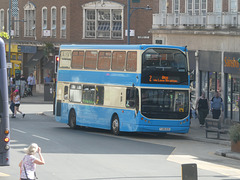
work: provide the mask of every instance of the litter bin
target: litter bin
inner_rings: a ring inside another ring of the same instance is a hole
[[[53,101],[53,83],[51,82],[47,83],[45,83],[44,86],[44,101]]]

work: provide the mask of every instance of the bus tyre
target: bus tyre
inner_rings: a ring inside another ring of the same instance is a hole
[[[111,127],[113,135],[114,134],[115,135],[119,135],[119,119],[117,115],[116,114],[113,118]]]
[[[70,111],[69,120],[69,125],[71,129],[76,129],[76,114],[74,110],[72,110]]]

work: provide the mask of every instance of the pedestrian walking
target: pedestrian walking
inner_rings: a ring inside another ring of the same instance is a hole
[[[20,97],[23,98],[24,98],[25,89],[26,85],[26,80],[23,74],[22,73],[20,80]]]
[[[196,108],[198,111],[198,115],[200,126],[203,127],[205,123],[205,119],[207,116],[209,112],[209,104],[208,100],[205,96],[205,92],[202,92],[202,94],[199,98],[196,103]]]
[[[10,88],[15,88],[15,79],[13,74],[10,78]]]
[[[20,104],[20,99],[19,90],[15,90],[15,92],[14,90],[15,94],[13,98],[14,106],[14,115],[11,117],[16,118],[16,114],[17,112],[21,113],[23,118],[25,117],[25,114],[23,113],[19,110]]]
[[[19,164],[20,170],[20,179],[23,180],[33,180],[37,179],[36,174],[36,165],[44,165],[45,163],[44,159],[41,152],[41,148],[35,143],[32,143],[29,147],[24,149],[24,150],[26,153],[26,154],[23,158]],[[34,155],[37,153],[39,154],[39,158],[38,158]]]
[[[34,78],[33,73],[30,73],[30,74],[27,79],[28,85],[31,91],[30,93],[31,97],[33,95],[32,92],[33,87],[35,84],[35,76]]]
[[[213,119],[219,119],[219,118],[221,114],[221,110],[224,111],[223,99],[221,98],[219,92],[216,92],[214,97],[212,98],[211,103],[211,108]]]
[[[10,101],[10,109],[12,112],[12,118],[14,115],[14,107],[15,105],[13,99],[15,95],[15,91],[14,93],[15,89],[16,88],[11,88],[10,99],[11,103]]]

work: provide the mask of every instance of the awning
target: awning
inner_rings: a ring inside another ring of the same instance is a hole
[[[34,54],[33,57],[31,57],[28,61],[25,66],[28,67],[32,67],[36,66],[36,63],[37,65],[44,56],[44,52],[42,51],[36,51],[38,52]]]

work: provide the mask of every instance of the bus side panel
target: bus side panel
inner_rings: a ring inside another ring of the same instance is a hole
[[[63,123],[68,124],[69,112],[69,110],[68,105],[69,107],[68,103],[61,103],[61,116],[55,116],[56,121]]]
[[[107,129],[110,130],[111,128],[111,124],[112,116],[115,112],[118,115],[120,123],[120,130],[123,131],[136,131],[137,127],[136,128],[136,123],[137,123],[134,110],[118,109],[114,108],[97,106],[93,106],[89,105],[90,106],[84,105],[70,105],[70,109],[71,108],[75,109],[77,118],[77,125],[90,127],[97,128]]]

